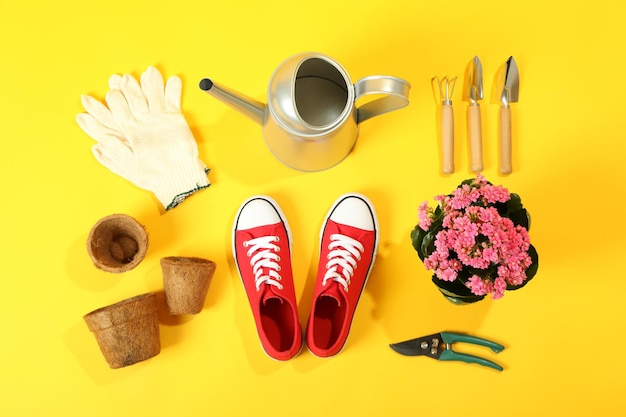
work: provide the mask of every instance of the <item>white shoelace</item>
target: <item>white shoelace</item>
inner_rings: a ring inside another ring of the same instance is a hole
[[[321,284],[325,286],[329,280],[335,281],[342,285],[347,293],[350,281],[357,266],[357,262],[361,259],[361,254],[364,250],[363,245],[356,240],[341,234],[332,234],[330,237],[331,242],[328,247],[330,251],[328,255],[328,261],[326,265],[327,270]],[[341,269],[341,273],[337,270]]]
[[[279,282],[281,279],[279,272],[281,268],[279,264],[280,257],[276,252],[280,251],[279,246],[273,243],[280,239],[276,236],[265,236],[242,242],[245,248],[249,248],[246,255],[250,258],[250,264],[253,268],[253,272],[255,276],[255,285],[258,292],[262,284],[275,285],[279,290],[284,288]]]

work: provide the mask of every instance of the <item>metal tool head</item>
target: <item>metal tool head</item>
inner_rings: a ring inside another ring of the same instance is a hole
[[[519,74],[517,65],[512,55],[499,69],[496,76],[494,92],[494,101],[502,104],[502,107],[508,107],[509,103],[517,102],[519,97]]]
[[[465,79],[463,91],[463,100],[468,101],[472,104],[476,104],[478,100],[482,100],[483,98],[482,64],[476,55],[467,65],[465,73]]]
[[[435,76],[431,78],[431,84],[436,101],[444,105],[452,105],[452,98],[457,78],[456,76],[450,76],[444,75],[443,77]]]
[[[390,347],[396,352],[406,356],[422,356],[424,355],[436,359],[440,357],[445,345],[440,334],[434,334],[428,336],[417,338],[394,344],[390,344]]]

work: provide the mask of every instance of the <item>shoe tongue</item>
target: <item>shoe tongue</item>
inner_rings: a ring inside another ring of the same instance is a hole
[[[278,288],[273,285],[263,285],[261,288],[261,295],[260,299],[265,306],[269,300],[278,300],[282,303],[284,298],[280,294]]]
[[[338,306],[340,306],[345,298],[345,293],[342,286],[338,283],[334,281],[329,281],[324,291],[321,292],[320,297],[329,297],[333,299],[337,302]]]

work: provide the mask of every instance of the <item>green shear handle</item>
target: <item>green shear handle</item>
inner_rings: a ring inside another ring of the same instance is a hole
[[[446,345],[446,349],[440,355],[439,360],[450,361],[461,361],[469,363],[474,363],[493,368],[499,371],[504,370],[501,366],[489,360],[472,355],[455,352],[448,346],[456,342],[464,342],[487,347],[491,349],[494,353],[498,353],[504,350],[504,346],[488,340],[472,336],[448,332],[441,332],[440,334],[443,341]]]

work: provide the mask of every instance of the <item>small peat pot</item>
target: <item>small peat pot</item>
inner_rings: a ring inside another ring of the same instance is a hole
[[[87,251],[95,266],[102,270],[113,273],[121,273],[135,268],[144,258],[148,247],[148,236],[143,226],[132,217],[124,214],[113,214],[99,220],[91,229],[87,241]]]
[[[130,298],[109,306],[98,309],[87,314],[83,317],[88,327],[95,337],[102,353],[111,368],[115,369],[131,365],[155,356],[160,353],[160,336],[158,320],[156,293],[148,293]]]
[[[160,262],[162,270],[165,297],[169,312],[174,315],[183,314],[197,314],[202,310],[213,275],[216,268],[215,262],[197,257],[185,257],[172,256],[162,258]]]

